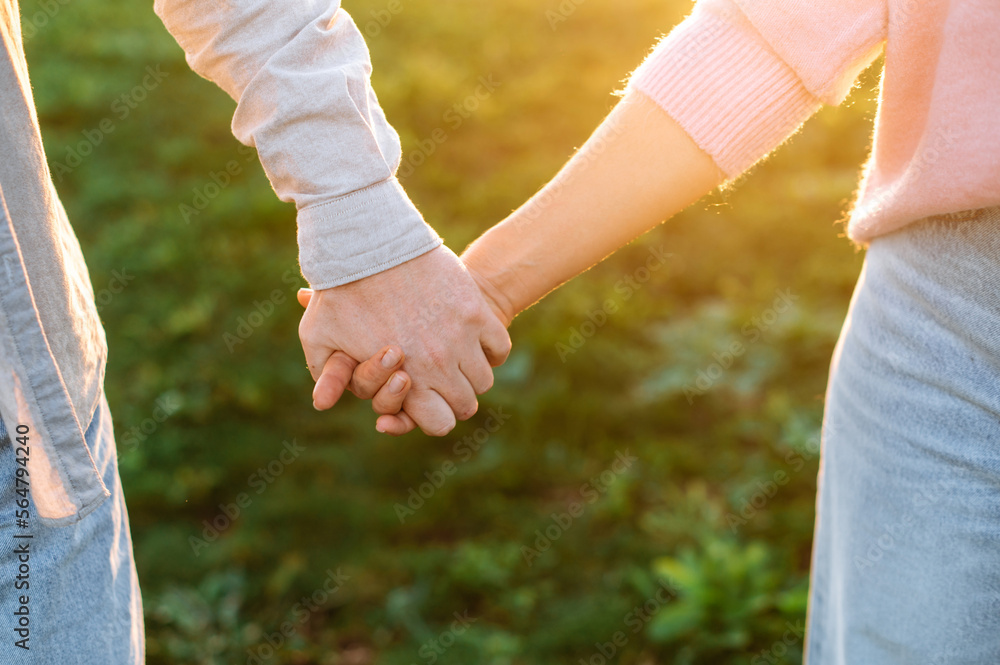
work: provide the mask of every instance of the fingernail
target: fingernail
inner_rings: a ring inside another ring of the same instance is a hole
[[[385,368],[390,368],[395,366],[399,362],[400,356],[399,352],[394,348],[389,348],[383,356],[382,361],[382,366]]]
[[[383,427],[380,424],[376,423],[376,428],[377,432],[381,433],[385,433],[385,431]]]
[[[392,377],[389,382],[389,389],[391,393],[396,394],[400,393],[403,389],[406,383],[405,379],[398,373],[394,373]]]

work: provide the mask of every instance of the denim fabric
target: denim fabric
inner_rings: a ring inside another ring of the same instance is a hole
[[[337,0],[313,2],[157,0],[154,7],[186,52],[194,70],[222,86],[238,103],[232,126],[239,139],[255,149],[280,198],[297,202],[302,271],[316,289],[331,287],[381,272],[432,250],[443,242],[416,209],[394,176],[402,159],[399,137],[385,118],[370,84],[371,60],[361,32]],[[105,334],[96,309],[93,290],[81,249],[54,187],[44,152],[24,54],[17,0],[0,0],[0,414],[38,432],[42,452],[31,461],[38,516],[51,526],[73,523],[101,505],[109,494],[87,452],[83,434],[101,396],[107,354]],[[151,94],[171,73],[150,64],[140,81]],[[247,148],[245,160],[255,155]]]
[[[1000,208],[928,218],[872,241],[831,366],[824,423],[806,653],[808,665],[992,665],[1000,663]]]
[[[0,414],[11,421],[27,425],[39,436],[42,448],[31,460],[36,506],[42,519],[53,525],[75,522],[102,503],[108,495],[84,441],[84,433],[101,398],[107,350],[105,336],[96,308],[94,294],[82,252],[52,183],[44,153],[21,40],[17,1],[0,0]]]
[[[31,498],[29,527],[19,529],[15,523],[15,468],[15,434],[6,432],[16,424],[0,422],[0,664],[9,665],[24,663],[43,665],[139,665],[144,662],[144,646],[142,606],[133,558],[128,519],[119,477],[111,417],[106,400],[103,395],[84,438],[111,496],[95,510],[70,526],[50,527],[40,521]],[[29,596],[30,628],[29,652],[15,646],[18,602],[21,593]],[[14,549],[25,539],[14,539],[15,534],[31,534],[28,577],[29,589],[16,590],[14,584],[20,563]],[[29,453],[36,442],[29,432]]]

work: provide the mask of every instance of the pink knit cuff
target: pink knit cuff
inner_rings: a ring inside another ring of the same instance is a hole
[[[774,53],[750,23],[695,8],[695,12],[673,30],[654,50],[633,75],[627,87],[650,96],[675,120],[730,178],[735,178],[780,144],[820,107],[820,103],[805,87],[794,71]]]

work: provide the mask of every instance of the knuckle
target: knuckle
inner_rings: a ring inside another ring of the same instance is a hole
[[[443,425],[437,425],[428,427],[425,431],[427,435],[435,437],[442,437],[447,435],[452,430],[454,426],[450,424],[445,424]]]
[[[426,359],[429,365],[438,370],[444,370],[448,368],[450,357],[446,350],[443,348],[435,346],[427,349],[426,354]]]
[[[498,350],[501,355],[505,357],[511,352],[512,348],[512,341],[509,335],[505,334],[502,339],[500,346]]]
[[[470,403],[461,405],[456,413],[456,418],[461,421],[466,421],[476,414],[478,410],[478,401],[473,401]]]
[[[438,437],[443,437],[452,431],[456,425],[456,421],[451,416],[450,411],[446,418],[443,414],[419,424],[421,430],[429,436]]]
[[[494,385],[495,381],[494,375],[491,372],[484,376],[480,384],[477,394],[483,394],[491,390]]]
[[[504,364],[509,359],[512,349],[510,342],[508,341],[505,345],[495,350],[496,357],[492,363],[495,367]]]
[[[303,316],[298,325],[298,333],[300,341],[305,345],[311,340],[312,330],[312,326],[305,316]]]
[[[457,304],[457,312],[462,320],[471,321],[476,321],[483,317],[483,312],[480,302],[474,298],[460,298]]]
[[[303,347],[316,347],[321,346],[323,337],[321,329],[312,322],[304,317],[300,322],[298,328],[298,333],[300,341]]]
[[[372,392],[363,386],[359,385],[357,381],[350,381],[348,384],[346,389],[358,398],[362,400],[373,400],[374,396]]]
[[[352,391],[359,397],[363,399],[370,399],[373,397],[380,386],[375,385],[375,379],[371,370],[364,365],[360,365],[353,373],[351,383]]]
[[[401,406],[390,400],[381,398],[380,396],[376,396],[372,403],[372,408],[374,412],[380,415],[394,415],[398,413]]]

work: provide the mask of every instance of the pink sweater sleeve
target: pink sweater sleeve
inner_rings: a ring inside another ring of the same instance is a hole
[[[815,0],[699,0],[691,15],[662,40],[632,76],[628,88],[648,95],[684,128],[730,178],[735,178],[789,137],[824,103],[839,104],[847,95],[858,75],[881,51],[886,29],[886,0],[842,0],[826,2]]]

